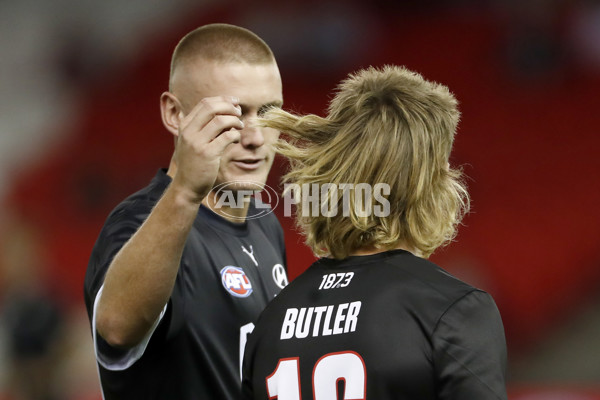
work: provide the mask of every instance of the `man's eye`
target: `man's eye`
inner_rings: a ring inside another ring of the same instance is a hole
[[[274,105],[267,105],[260,108],[257,113],[258,117],[263,117],[267,111],[274,108],[278,108],[278,106]]]
[[[257,116],[259,117],[263,117],[270,107],[262,107],[258,109]]]

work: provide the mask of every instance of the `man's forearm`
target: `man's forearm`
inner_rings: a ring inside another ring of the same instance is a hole
[[[199,203],[175,187],[169,186],[144,223],[116,255],[106,273],[103,290],[97,309],[96,326],[98,333],[110,344],[117,347],[133,347],[141,341],[158,317],[170,297],[178,271],[184,246],[198,211]]]

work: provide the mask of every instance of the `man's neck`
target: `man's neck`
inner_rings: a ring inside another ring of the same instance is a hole
[[[399,243],[392,249],[385,249],[377,248],[373,246],[365,247],[358,249],[351,253],[350,255],[354,256],[358,256],[371,255],[391,250],[404,250],[409,252],[419,257],[422,257],[421,253],[416,249],[411,247],[404,243]]]
[[[235,223],[240,223],[245,222],[249,207],[249,198],[248,201],[239,202],[235,192],[231,192],[233,197],[222,197],[223,193],[216,193],[212,191],[202,200],[202,204],[221,217]]]

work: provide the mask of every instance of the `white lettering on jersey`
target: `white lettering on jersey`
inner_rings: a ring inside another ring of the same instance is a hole
[[[240,329],[239,355],[240,379],[241,381],[242,375],[243,358],[248,337],[254,330],[255,326],[251,321],[249,324],[243,325]]]
[[[252,245],[248,246],[250,247],[250,251],[248,251],[242,244],[242,250],[251,258],[255,265],[256,266],[258,266],[258,263],[256,259],[253,254],[253,249]]]
[[[308,337],[310,333],[311,337],[335,335],[349,333],[355,331],[357,326],[359,313],[361,308],[361,301],[334,305],[315,307],[303,308],[291,308],[287,309],[282,323],[280,338],[282,340],[294,338],[300,339]],[[320,324],[323,318],[323,325]]]
[[[346,273],[334,273],[323,275],[321,283],[318,290],[342,288],[349,285],[354,275],[354,272],[348,272]]]

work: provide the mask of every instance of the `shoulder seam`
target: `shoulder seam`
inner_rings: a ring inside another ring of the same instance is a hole
[[[447,306],[445,310],[441,313],[436,322],[430,334],[432,338],[434,334],[443,318],[452,307],[459,302],[469,295],[475,292],[477,292],[486,293],[486,292],[480,289],[472,287],[472,288],[461,296],[457,298]]]

